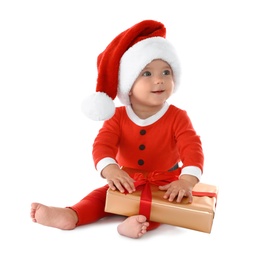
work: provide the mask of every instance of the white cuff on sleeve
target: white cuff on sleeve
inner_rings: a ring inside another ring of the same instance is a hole
[[[99,173],[101,173],[101,172],[107,165],[112,164],[117,164],[115,160],[113,158],[107,157],[102,159],[97,163],[96,168]]]
[[[183,168],[181,172],[180,176],[186,174],[194,176],[198,178],[198,180],[200,180],[202,175],[202,172],[200,168],[195,166],[187,166]]]

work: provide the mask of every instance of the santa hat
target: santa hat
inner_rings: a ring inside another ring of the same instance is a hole
[[[171,67],[174,73],[175,89],[178,85],[179,81],[180,68],[178,59],[173,46],[166,38],[166,28],[162,23],[152,20],[145,20],[139,23],[138,23],[116,36],[103,52],[99,54],[97,61],[98,77],[96,87],[96,92],[84,100],[82,107],[83,111],[90,119],[98,121],[106,120],[112,117],[115,112],[114,98],[118,97],[122,104],[126,105],[130,105],[129,92],[136,79],[145,66],[155,59],[161,59],[167,62]]]

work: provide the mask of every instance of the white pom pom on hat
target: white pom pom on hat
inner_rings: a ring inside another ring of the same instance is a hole
[[[82,109],[85,115],[89,118],[96,121],[102,121],[110,118],[114,115],[115,111],[115,105],[112,99],[106,93],[102,92],[96,92],[91,95],[85,99],[82,103]]]
[[[126,105],[130,104],[129,95],[132,86],[139,74],[146,65],[155,59],[161,59],[167,62],[173,70],[175,83],[175,90],[179,83],[180,69],[179,61],[174,48],[170,42],[166,38],[166,28],[162,23],[152,20],[145,20],[138,23],[116,36],[103,52],[99,54],[97,61],[98,77],[96,87],[96,93],[91,95],[83,101],[82,106],[83,113],[92,120],[101,121],[110,119],[115,114],[115,105],[113,101],[117,95],[122,104]]]

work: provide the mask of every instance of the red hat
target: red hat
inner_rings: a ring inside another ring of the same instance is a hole
[[[99,54],[97,61],[98,77],[97,79],[96,92],[87,98],[83,103],[83,112],[90,118],[94,120],[107,120],[113,116],[115,112],[115,105],[113,101],[117,95],[123,105],[129,105],[130,103],[128,92],[131,90],[133,84],[140,73],[146,65],[155,59],[161,59],[167,62],[173,70],[175,83],[175,89],[179,82],[180,67],[178,59],[173,46],[169,41],[165,39],[166,35],[166,28],[162,23],[152,20],[145,20],[139,23],[138,23],[116,36],[103,52]]]

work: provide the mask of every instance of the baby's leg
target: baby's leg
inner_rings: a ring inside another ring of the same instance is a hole
[[[119,234],[125,236],[132,238],[138,238],[144,235],[147,231],[148,225],[149,227],[149,222],[146,221],[146,217],[142,215],[137,215],[129,217],[119,225],[117,229]]]
[[[77,215],[75,211],[69,208],[50,207],[39,203],[32,203],[31,206],[31,215],[32,221],[36,222],[43,225],[60,229],[65,230],[70,230],[75,228],[77,223],[78,219]]]

